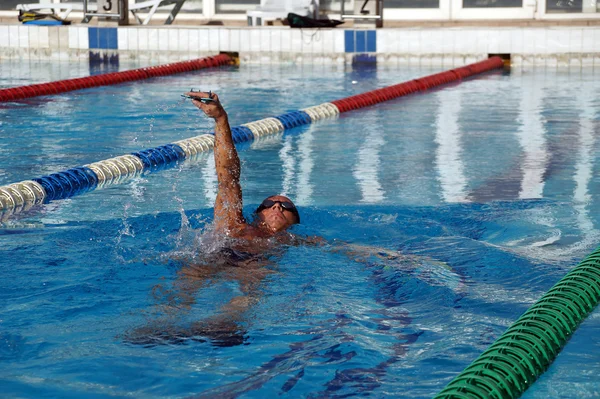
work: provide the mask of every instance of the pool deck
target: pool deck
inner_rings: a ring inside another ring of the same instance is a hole
[[[190,59],[226,52],[238,53],[242,62],[251,63],[340,64],[359,62],[374,62],[392,65],[415,65],[437,67],[457,67],[487,58],[491,54],[510,54],[512,66],[519,68],[541,67],[548,68],[600,68],[600,19],[471,21],[386,21],[383,29],[355,29],[349,24],[330,29],[294,29],[278,24],[262,27],[247,27],[243,21],[211,21],[193,20],[187,17],[176,19],[176,25],[163,25],[153,24],[145,26],[136,25],[118,26],[114,23],[99,22],[95,19],[89,24],[74,24],[66,26],[39,26],[18,24],[15,19],[0,18],[0,60],[13,59],[39,60],[120,59],[143,60],[153,64]]]

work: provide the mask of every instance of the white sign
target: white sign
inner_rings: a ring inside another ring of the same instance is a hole
[[[97,1],[97,5],[98,7],[97,12],[101,14],[112,14],[110,13],[119,14],[118,5],[119,0],[99,0]]]

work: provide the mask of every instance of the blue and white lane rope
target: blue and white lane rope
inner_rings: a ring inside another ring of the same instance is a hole
[[[29,209],[34,205],[71,197],[99,188],[126,181],[141,174],[153,172],[175,166],[179,162],[194,157],[199,153],[207,151],[214,146],[214,135],[206,134],[173,143],[71,169],[28,181],[16,183],[0,187],[0,222],[11,215]],[[491,70],[504,67],[500,57],[492,57],[486,60],[414,80],[341,99],[300,110],[234,127],[231,130],[234,143],[240,143],[279,133],[292,128],[326,118],[335,117],[340,113],[368,106],[419,91],[424,91],[432,88]]]
[[[214,132],[182,140],[169,144],[105,160],[40,177],[0,187],[0,222],[5,220],[10,216],[28,210],[34,206],[56,200],[70,198],[97,189],[124,182],[141,175],[170,168],[187,159],[192,159],[200,154],[211,150],[214,146]],[[319,105],[273,117],[259,120],[231,128],[233,141],[237,144],[258,139],[265,136],[274,135],[298,126],[311,123],[322,119],[336,117],[339,113],[338,108],[331,103],[324,103]]]

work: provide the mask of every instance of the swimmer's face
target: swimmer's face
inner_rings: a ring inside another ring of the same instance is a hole
[[[293,204],[291,200],[285,196],[276,195],[267,198],[259,208],[258,215],[261,221],[267,225],[272,232],[277,232],[285,230],[294,224],[299,222],[299,218],[297,217],[297,213],[292,210],[287,209],[280,203],[284,202]],[[265,203],[269,203],[268,199],[273,202],[271,206],[265,206]]]

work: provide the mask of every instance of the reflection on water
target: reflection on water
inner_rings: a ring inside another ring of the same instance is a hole
[[[297,151],[299,160],[298,167],[299,175],[297,181],[297,187],[296,202],[300,205],[306,206],[312,204],[313,190],[313,185],[311,181],[311,175],[314,166],[313,153],[313,145],[315,130],[318,128],[314,125],[311,125],[300,137],[298,140],[298,147]]]
[[[283,139],[283,143],[279,152],[279,157],[282,162],[282,169],[283,173],[282,182],[282,190],[281,194],[285,196],[289,196],[292,189],[294,183],[293,179],[295,168],[295,157],[291,156],[292,152],[292,142],[293,140],[291,136],[288,136]]]
[[[462,132],[458,123],[461,111],[461,104],[462,96],[460,90],[453,89],[451,90],[443,90],[437,93],[437,97],[439,101],[439,110],[437,114],[436,127],[436,136],[435,141],[438,145],[436,152],[436,163],[439,181],[441,185],[442,197],[446,203],[463,202],[467,201],[466,195],[467,181],[464,172],[462,140]]]
[[[596,145],[596,135],[599,131],[600,123],[593,119],[597,111],[591,100],[592,94],[588,88],[582,88],[578,94],[577,103],[581,105],[581,119],[579,123],[577,146],[572,153],[575,159],[573,179],[574,183],[572,205],[575,212],[575,222],[579,232],[579,239],[575,242],[557,249],[550,249],[545,256],[553,256],[558,252],[562,255],[577,253],[598,245],[600,238],[600,233],[594,224],[594,220],[590,214],[593,198],[589,191],[593,178],[594,164],[598,161],[594,157]]]
[[[203,179],[203,184],[205,197],[207,203],[214,203],[216,199],[217,191],[217,177],[214,158],[213,156],[206,156],[206,162],[203,163],[201,171]]]
[[[520,199],[542,198],[544,186],[544,175],[548,159],[546,140],[546,133],[541,115],[542,109],[542,100],[543,94],[542,89],[539,85],[538,79],[532,79],[530,85],[524,86],[520,103],[520,127],[518,132],[516,132],[523,152],[521,166],[523,175],[519,195]]]
[[[305,128],[305,131],[297,137],[288,135],[283,136],[281,146],[278,155],[282,165],[282,187],[280,193],[285,196],[293,197],[296,204],[302,206],[307,206],[312,204],[313,196],[313,183],[311,180],[314,163],[313,149],[314,131],[318,128],[313,123]]]
[[[382,131],[377,125],[373,125],[365,132],[365,139],[363,144],[358,151],[358,158],[355,166],[353,170],[353,175],[356,179],[361,192],[362,197],[360,201],[364,203],[377,203],[382,202],[385,198],[385,193],[379,181],[378,175],[380,172],[381,166],[380,151],[385,142]]]

